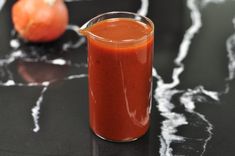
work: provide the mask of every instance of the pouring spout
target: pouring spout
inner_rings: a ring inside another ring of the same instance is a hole
[[[88,21],[80,27],[79,26],[78,33],[83,36],[88,36],[89,34],[89,29],[91,25],[92,27],[93,21],[92,23],[92,19]]]
[[[80,27],[80,31],[86,30],[89,26],[91,22],[92,21],[89,21],[87,22]]]

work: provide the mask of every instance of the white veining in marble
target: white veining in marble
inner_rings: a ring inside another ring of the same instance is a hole
[[[1,59],[0,60],[0,66],[7,65],[8,65],[13,62],[18,58],[20,58],[24,57],[24,55],[21,50],[17,50],[11,53],[11,54],[6,56],[5,58]]]
[[[39,86],[38,85],[44,86],[38,99],[35,106],[31,109],[32,113],[33,120],[34,122],[34,126],[35,126],[33,130],[35,133],[39,131],[40,129],[39,118],[40,120],[40,111],[41,107],[44,97],[45,94],[48,89],[49,85],[50,85],[54,82],[50,82],[46,81],[39,84],[35,86]],[[79,74],[77,75],[71,75],[67,77],[64,78],[64,80],[70,80],[83,78],[87,77],[87,74]]]
[[[20,47],[20,43],[18,39],[12,39],[10,42],[10,46],[14,49],[16,49]]]
[[[176,127],[183,125],[189,124],[184,116],[185,115],[174,113],[166,113],[165,115],[161,114],[169,120],[164,120],[162,123],[163,127],[162,125],[161,129],[160,144],[161,146],[159,152],[162,156],[168,156],[172,155],[173,150],[170,146],[172,141],[177,141],[179,142],[185,139],[181,136],[173,135],[177,132]]]
[[[187,56],[190,48],[191,43],[194,37],[199,31],[202,26],[202,22],[200,9],[201,6],[205,6],[210,3],[217,3],[225,1],[211,0],[204,0],[200,1],[196,0],[187,0],[187,7],[189,7],[192,24],[186,31],[183,39],[180,45],[178,55],[174,61],[176,66],[173,70],[171,83],[164,83],[164,80],[157,73],[155,69],[153,69],[153,76],[158,79],[157,83],[157,87],[154,93],[154,97],[158,103],[157,106],[161,114],[165,119],[162,123],[161,130],[161,134],[160,138],[161,146],[159,152],[161,156],[173,156],[173,150],[171,146],[172,142],[184,142],[185,138],[181,136],[176,135],[177,128],[183,125],[187,125],[188,124],[186,116],[182,114],[171,111],[175,108],[175,104],[171,102],[174,95],[180,95],[180,102],[184,107],[186,111],[199,117],[202,121],[206,123],[207,125],[206,129],[209,137],[203,138],[204,141],[202,145],[201,156],[205,152],[208,141],[212,138],[212,131],[213,127],[211,123],[207,120],[205,116],[195,111],[195,102],[200,102],[204,98],[209,98],[215,101],[219,101],[219,93],[214,91],[210,91],[206,90],[203,86],[199,86],[194,89],[180,90],[174,89],[180,82],[180,76],[184,70],[184,66],[183,61]],[[234,64],[234,57],[230,57],[235,53],[231,50],[233,46],[231,43],[234,39],[234,35],[227,41],[227,48],[230,53],[229,53],[231,73],[229,77],[233,77],[234,67],[233,62]]]
[[[194,111],[195,107],[196,109],[195,102],[202,102],[201,95],[202,94],[203,94],[211,98],[216,101],[219,101],[218,94],[219,93],[215,92],[204,90],[203,86],[200,86],[196,88],[192,90],[193,89],[189,89],[180,97],[180,101],[182,105],[183,104],[186,110],[187,111],[194,114],[198,116],[205,122],[208,124],[207,127],[207,131],[209,134],[207,138],[206,137],[203,146],[203,148],[201,154],[201,156],[203,155],[206,150],[206,146],[208,142],[212,137],[213,133],[212,134],[213,125],[207,120],[205,116],[199,113]]]
[[[18,38],[13,38],[9,43],[11,47],[14,51],[0,60],[0,66],[7,66],[14,62],[17,59],[21,59],[27,62],[43,62],[49,64],[64,66],[65,65],[72,66],[77,68],[86,67],[87,69],[87,64],[85,63],[73,63],[72,64],[70,60],[66,60],[63,58],[57,58],[50,60],[46,59],[48,58],[43,56],[44,57],[34,59],[32,58],[28,58],[26,54],[21,50],[20,49],[21,44]],[[39,83],[24,83],[18,82],[16,83],[13,78],[10,78],[10,73],[9,76],[8,74],[9,78],[6,82],[0,82],[0,86],[6,86],[4,87],[11,86],[15,86],[22,87],[20,86],[31,87],[35,87],[42,86],[43,88],[42,92],[41,93],[36,102],[36,104],[32,109],[32,117],[34,122],[34,126],[35,126],[33,130],[34,132],[38,132],[40,129],[39,121],[40,117],[40,110],[44,97],[44,95],[48,89],[48,86],[57,81],[58,80],[52,80]],[[74,43],[70,41],[66,42],[62,45],[62,49],[63,51],[67,51],[69,49],[73,49],[78,48],[84,44],[85,42],[85,38],[80,36],[77,30],[78,27],[74,25],[69,25],[67,29],[68,31],[72,31],[75,32],[78,37],[78,40]],[[64,80],[80,79],[81,78],[87,77],[87,74],[79,74],[75,75],[70,75],[64,78]]]
[[[86,42],[85,37],[84,37],[79,34],[79,30],[80,28],[79,26],[70,24],[70,25],[67,26],[67,31],[73,31],[78,37],[78,38],[77,42],[73,43],[70,41],[66,43],[62,44],[64,45],[62,46],[64,51],[68,50],[70,48],[77,48],[84,44]]]
[[[183,41],[181,42],[178,55],[174,61],[177,66],[177,67],[174,68],[173,71],[172,77],[173,81],[170,85],[169,87],[172,88],[176,86],[180,83],[179,77],[184,70],[184,66],[182,63],[182,62],[186,57],[189,51],[189,48],[191,44],[192,40],[197,32],[198,32],[202,25],[201,16],[199,9],[196,4],[196,1],[198,0],[187,0],[187,5],[190,11],[191,18],[192,20],[192,24],[186,31],[184,35]]]
[[[70,80],[75,79],[88,77],[88,75],[86,74],[80,74],[78,75],[71,75],[65,78],[64,80]]]
[[[32,114],[33,120],[35,125],[34,132],[38,132],[40,130],[39,119],[40,116],[39,115],[40,107],[43,100],[43,97],[48,87],[52,82],[45,82],[45,83],[40,84],[44,86],[44,88],[42,91],[41,95],[38,100],[35,107],[32,108]],[[80,36],[79,32],[78,34],[79,27],[75,25],[68,25],[67,30],[71,30],[74,32],[75,32],[79,39],[78,40],[76,43],[68,42],[63,44],[63,50],[66,51],[69,49],[73,49],[78,48],[84,44],[85,42],[85,38]],[[61,65],[61,66],[65,65],[74,66],[78,68],[83,67],[87,67],[87,64],[71,64],[71,62],[63,59],[64,58],[56,58],[58,59],[50,60],[46,60],[47,63],[50,63],[56,65]],[[78,75],[69,75],[69,76],[64,78],[64,80],[80,79],[81,78],[87,77],[87,74],[80,74]]]
[[[3,7],[6,1],[7,0],[0,0],[0,12]]]
[[[149,4],[149,0],[141,0],[141,5],[140,9],[136,12],[139,14],[143,16],[147,16]]]
[[[161,144],[161,146],[159,152],[161,156],[170,156],[174,154],[172,153],[173,149],[170,146],[173,141],[182,141],[185,139],[184,138],[180,136],[176,136],[175,134],[177,131],[177,127],[187,124],[187,122],[186,118],[183,114],[179,114],[172,111],[174,107],[174,105],[171,101],[173,96],[174,95],[181,92],[181,91],[173,89],[175,87],[180,83],[180,79],[179,78],[180,74],[184,71],[184,66],[182,62],[186,57],[188,53],[191,42],[194,36],[199,30],[202,24],[201,19],[201,15],[199,9],[196,4],[194,0],[188,0],[187,5],[190,10],[191,14],[192,24],[189,28],[185,33],[183,40],[180,45],[179,51],[178,55],[175,60],[175,64],[178,65],[173,69],[172,80],[174,80],[170,83],[164,83],[164,81],[158,77],[157,88],[155,89],[154,96],[158,104],[157,106],[162,116],[166,118],[162,123],[161,129],[162,129],[160,138]]]
[[[154,97],[158,103],[157,107],[161,114],[165,119],[162,123],[160,140],[161,146],[159,150],[160,155],[163,156],[171,156],[173,150],[170,146],[173,141],[183,141],[184,139],[183,137],[175,135],[177,131],[176,127],[187,124],[187,122],[186,118],[183,114],[179,114],[172,111],[175,107],[173,103],[171,102],[172,98],[172,96],[180,92],[181,91],[169,88],[170,85],[165,84],[161,77],[159,76],[155,70],[154,69],[153,76],[158,79],[157,83],[157,87],[154,92]]]
[[[50,60],[45,56],[44,56],[40,58],[32,59],[34,58],[28,58],[25,53],[21,50],[19,50],[19,49],[21,45],[19,38],[18,37],[10,40],[10,43],[9,43],[11,47],[14,51],[4,58],[0,59],[0,66],[7,66],[14,62],[17,59],[21,59],[27,62],[43,62],[49,64],[64,66],[65,65],[76,67],[76,68],[87,67],[87,63],[73,63],[72,64],[70,60],[66,60],[63,58],[58,58]],[[40,129],[39,121],[40,115],[40,107],[43,101],[44,95],[45,94],[47,90],[49,85],[57,81],[57,80],[46,81],[41,83],[23,83],[15,82],[13,78],[10,78],[11,73],[9,70],[9,80],[5,82],[0,82],[0,86],[6,86],[4,87],[11,86],[18,86],[18,87],[22,86],[33,87],[40,86],[44,87],[37,101],[35,106],[32,109],[32,115],[35,127],[33,131],[37,133]],[[84,44],[85,42],[85,38],[80,36],[78,32],[78,26],[74,25],[68,25],[67,30],[68,31],[72,31],[78,36],[78,40],[74,43],[70,41],[63,43],[62,48],[63,51],[67,51],[69,49],[74,49],[78,48]],[[64,78],[64,80],[80,79],[81,78],[87,77],[87,74],[81,74],[77,75],[70,75]],[[76,0],[68,0],[65,2],[73,2]],[[14,30],[12,34],[13,36],[14,34]]]
[[[34,127],[35,126],[33,130],[34,132],[38,132],[40,129],[39,122],[39,118],[40,110],[44,95],[48,88],[49,84],[48,82],[47,85],[44,87],[43,88],[39,97],[36,103],[36,106],[33,107],[31,111],[32,111],[32,115],[34,123]]]
[[[233,80],[235,77],[235,33],[229,37],[226,42],[226,44],[228,55],[227,54],[229,61],[228,67],[229,73],[227,80]],[[235,16],[233,19],[234,28],[235,30]]]
[[[86,38],[82,37],[79,39],[78,40],[76,43],[68,42],[63,44],[63,50],[65,51],[69,49],[70,48],[77,48],[84,44],[86,40],[84,39]]]
[[[222,3],[226,1],[227,0],[204,0],[202,1],[202,5],[204,8],[207,4],[212,3]]]
[[[14,86],[15,84],[16,83],[12,80],[10,80],[6,81],[3,85],[0,86]]]
[[[67,63],[67,61],[61,58],[56,58],[58,59],[51,60],[51,63],[57,65],[66,65]]]

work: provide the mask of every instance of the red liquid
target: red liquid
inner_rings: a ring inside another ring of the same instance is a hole
[[[87,31],[105,39],[105,40],[98,39],[91,35],[88,35],[88,55],[89,91],[90,126],[96,134],[108,140],[117,141],[128,141],[136,139],[145,134],[149,126],[149,117],[151,101],[152,73],[153,47],[153,37],[152,28],[146,24],[131,19],[121,18],[114,18],[99,22],[90,27]],[[126,42],[124,40],[137,40]],[[113,40],[109,42],[107,40]]]

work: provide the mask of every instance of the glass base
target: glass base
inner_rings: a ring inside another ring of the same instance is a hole
[[[146,134],[144,134],[139,137],[127,139],[129,138],[126,139],[120,140],[114,140],[106,138],[102,136],[101,136],[92,130],[92,128],[90,128],[94,135],[95,135],[101,139],[107,141],[117,143],[125,143],[132,142],[137,140]]]

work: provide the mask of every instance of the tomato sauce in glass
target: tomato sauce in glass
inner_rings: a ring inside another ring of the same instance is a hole
[[[131,141],[136,139],[145,134],[149,127],[149,118],[151,106],[152,94],[152,71],[154,38],[153,35],[153,28],[145,23],[133,19],[123,18],[110,18],[94,24],[87,29],[88,49],[88,62],[89,96],[90,126],[95,134],[107,140],[116,141]]]

